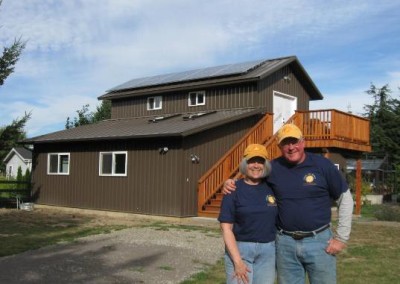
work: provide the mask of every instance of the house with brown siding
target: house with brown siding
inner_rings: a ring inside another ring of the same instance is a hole
[[[359,117],[332,110],[309,113],[309,101],[324,98],[295,55],[281,58],[254,61],[136,79],[124,83],[111,89],[98,98],[102,100],[110,100],[112,105],[112,119],[93,124],[56,132],[28,139],[24,143],[34,144],[32,179],[34,201],[39,204],[179,217],[196,216],[214,216],[218,211],[218,194],[223,180],[236,174],[238,163],[245,146],[250,143],[271,143],[271,159],[275,156],[277,146],[272,143],[275,131],[282,125],[289,122],[298,124],[310,141],[310,150],[315,151],[329,148],[333,156],[341,153],[356,154],[369,149],[369,124]],[[353,133],[355,128],[363,133]]]

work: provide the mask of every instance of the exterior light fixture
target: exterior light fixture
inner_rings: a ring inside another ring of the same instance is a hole
[[[169,150],[169,148],[167,147],[162,147],[160,148],[159,149],[159,153],[163,155],[164,154],[166,154]]]
[[[200,162],[200,158],[196,155],[195,154],[191,154],[190,158],[191,158],[192,163],[197,164]]]

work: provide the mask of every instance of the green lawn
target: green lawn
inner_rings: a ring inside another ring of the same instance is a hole
[[[354,219],[351,238],[348,248],[338,256],[338,283],[343,284],[398,283],[400,276],[400,222],[394,222],[400,218],[400,205],[385,205],[383,206],[364,206],[362,210],[362,217]],[[70,242],[79,237],[122,229],[133,224],[98,223],[93,216],[89,216],[73,214],[57,214],[44,210],[25,211],[2,208],[0,212],[0,257],[19,253],[24,251],[62,242]],[[223,262],[222,260],[215,265],[185,281],[180,284],[208,284],[225,283],[225,276]],[[152,223],[151,226],[156,226],[166,230],[173,225]],[[186,226],[185,230],[204,230],[195,226]],[[377,219],[393,221],[389,222],[376,221]],[[143,223],[136,226],[145,226],[150,223]]]
[[[400,205],[370,206],[363,206],[361,217],[354,220],[352,230],[351,239],[346,250],[337,256],[338,262],[338,276],[337,283],[344,284],[366,284],[373,283],[386,284],[399,283],[400,275],[400,222],[385,222],[387,221],[400,220]],[[222,260],[207,270],[194,276],[181,284],[210,284],[225,283],[225,274]]]

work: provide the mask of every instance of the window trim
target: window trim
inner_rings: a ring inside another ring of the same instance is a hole
[[[66,152],[59,153],[57,152],[55,153],[48,153],[47,162],[47,174],[50,175],[69,175],[70,171],[70,161],[71,161],[70,157],[70,153]],[[60,172],[60,156],[68,156],[68,163],[67,172]],[[57,155],[57,172],[50,172],[50,157],[54,155]]]
[[[147,110],[161,110],[162,108],[162,96],[151,96],[153,97],[148,97],[147,100]],[[154,106],[152,109],[150,103],[150,99],[154,99]],[[159,100],[159,107],[156,107],[156,102],[158,98]]]
[[[128,152],[126,151],[101,151],[103,152],[99,152],[99,176],[113,176],[122,177],[127,176],[127,172],[128,156]],[[118,154],[125,154],[125,171],[123,174],[115,173],[115,156]],[[102,173],[102,169],[103,155],[105,154],[112,154],[112,159],[111,174],[106,173]]]
[[[205,91],[197,91],[193,92],[189,92],[188,97],[188,106],[190,107],[194,106],[198,106],[205,105],[206,97]],[[196,94],[195,104],[191,104],[191,96],[192,94]],[[203,103],[199,103],[199,95],[202,95],[203,97]]]

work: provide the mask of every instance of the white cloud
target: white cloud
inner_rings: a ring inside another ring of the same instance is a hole
[[[29,42],[13,74],[0,89],[0,105],[8,112],[0,111],[0,124],[4,124],[23,114],[23,110],[33,110],[33,116],[29,125],[29,135],[62,129],[67,116],[75,116],[75,111],[88,102],[94,109],[98,96],[108,89],[134,78],[264,58],[292,55],[297,55],[325,97],[323,104],[336,107],[346,111],[348,103],[356,113],[364,101],[361,97],[371,81],[397,83],[400,67],[397,48],[399,41],[395,35],[399,33],[398,7],[397,1],[383,0],[378,5],[372,0],[343,1],[291,0],[278,1],[252,0],[241,1],[233,0],[134,0],[28,0],[20,1],[4,0],[0,10],[1,21],[0,44],[8,44],[18,35]]]

